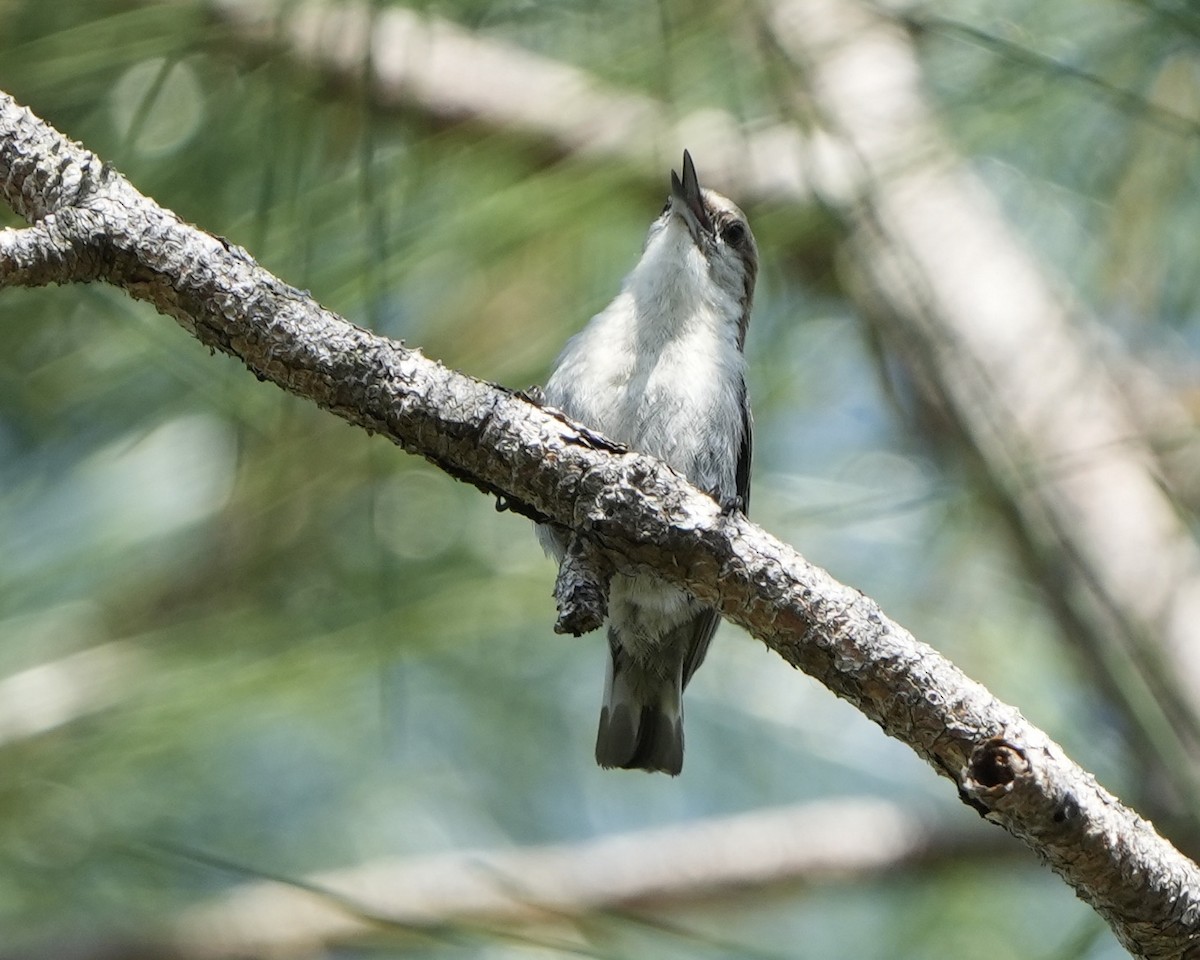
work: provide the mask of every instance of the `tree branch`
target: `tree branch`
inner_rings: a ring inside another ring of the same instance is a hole
[[[416,109],[439,120],[472,122],[551,144],[560,153],[612,157],[661,169],[685,145],[704,155],[715,186],[740,198],[811,204],[817,197],[843,219],[850,293],[935,404],[984,463],[1051,604],[1090,655],[1086,658],[1162,759],[1162,767],[1189,809],[1200,794],[1195,758],[1200,749],[1200,649],[1193,626],[1200,621],[1200,552],[1159,481],[1164,471],[1177,487],[1191,492],[1195,449],[1193,422],[1152,385],[1122,358],[1103,357],[1081,321],[1085,311],[1030,258],[946,140],[925,104],[916,52],[900,21],[852,0],[763,0],[766,36],[804,75],[794,94],[816,129],[781,122],[744,129],[730,115],[712,109],[676,120],[668,104],[606,87],[582,70],[397,6],[373,12],[356,0],[305,0],[280,15],[279,0],[204,0],[247,43],[279,49],[324,75],[364,82],[382,107]],[[1147,420],[1174,445],[1161,456],[1147,439]],[[513,90],[554,91],[535,98],[511,95]]]
[[[1200,548],[1160,481],[1160,466],[1128,402],[1089,336],[1086,312],[1020,245],[986,191],[946,141],[924,99],[916,50],[903,29],[884,15],[852,0],[771,0],[769,29],[779,48],[803,77],[822,126],[856,157],[861,195],[839,207],[847,229],[846,258],[856,298],[941,412],[983,461],[1026,546],[1051,603],[1093,653],[1091,660],[1158,752],[1186,807],[1194,809],[1200,790],[1194,765],[1200,750]],[[841,182],[817,190],[838,199]]]
[[[656,172],[676,161],[685,145],[704,158],[705,178],[740,199],[788,198],[809,203],[814,199],[810,174],[818,169],[826,186],[852,167],[849,156],[827,137],[811,139],[793,123],[763,123],[749,130],[728,111],[709,108],[681,116],[669,103],[602,83],[586,70],[472,31],[436,15],[396,6],[379,7],[359,0],[202,0],[202,4],[252,48],[280,51],[322,75],[344,83],[366,83],[373,102],[385,109],[415,109],[441,123],[472,123],[532,138],[555,154],[620,160]]]
[[[1000,853],[980,830],[932,824],[883,801],[849,797],[561,844],[503,850],[473,850],[381,861],[309,876],[294,885],[270,880],[244,884],[214,901],[188,910],[172,925],[168,938],[173,955],[199,954],[208,959],[253,956],[309,956],[387,925],[427,933],[478,925],[558,925],[599,913],[651,912],[659,908],[799,880],[807,883],[842,882],[974,852],[998,857]]]
[[[454,474],[595,541],[623,569],[646,569],[695,594],[851,703],[953,781],[964,801],[1027,843],[1111,924],[1119,939],[1136,955],[1149,958],[1185,956],[1200,936],[1200,870],[1078,767],[1049,737],[883,614],[873,600],[834,579],[741,515],[725,515],[714,501],[655,459],[629,452],[616,452],[589,431],[505,389],[456,373],[402,345],[355,327],[265,271],[242,249],[190,226],[146,198],[94,157],[0,93],[0,193],[13,209],[41,226],[67,264],[98,259],[98,275],[174,318],[202,343],[238,358],[255,374],[397,444]],[[10,260],[0,260],[0,287],[26,276]],[[68,266],[57,280],[72,280],[78,274]]]
[[[121,640],[90,647],[56,660],[39,664],[0,678],[0,747],[53,730],[62,725],[120,702],[146,671],[145,657],[135,645]]]
[[[558,617],[554,628],[556,633],[578,636],[599,628],[607,616],[607,604],[612,571],[607,557],[587,537],[571,536],[560,565],[555,584],[555,595]]]

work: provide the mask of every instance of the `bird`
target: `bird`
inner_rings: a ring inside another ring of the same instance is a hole
[[[700,186],[691,154],[684,151],[681,177],[672,169],[668,201],[648,230],[641,256],[612,301],[567,342],[543,391],[545,402],[630,449],[659,458],[730,511],[749,508],[752,422],[746,385],[744,348],[758,269],[758,249],[744,212],[726,196]],[[607,622],[608,665],[594,758],[601,767],[635,769],[679,775],[683,759],[682,692],[704,658],[720,619],[717,611],[650,573],[616,573],[611,581]],[[537,532],[545,548],[561,562],[568,541],[565,529],[542,525]]]

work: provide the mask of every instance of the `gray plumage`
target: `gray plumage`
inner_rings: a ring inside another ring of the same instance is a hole
[[[616,298],[567,344],[545,389],[546,402],[609,437],[663,460],[726,506],[748,507],[751,423],[745,385],[743,348],[757,273],[757,248],[743,212],[727,198],[699,186],[691,156],[684,152],[682,180],[672,171],[672,189],[666,207],[650,227],[640,261],[626,278]],[[718,613],[652,575],[615,575],[609,601],[609,662],[595,755],[599,765],[680,773],[683,753],[681,693],[704,657],[719,620]],[[547,549],[561,559],[565,544],[563,531],[541,526],[538,533]]]

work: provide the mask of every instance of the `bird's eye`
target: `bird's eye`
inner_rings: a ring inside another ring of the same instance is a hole
[[[746,229],[743,224],[737,221],[732,221],[723,227],[721,233],[722,237],[727,244],[734,245],[738,245],[745,239],[746,233]]]
[[[661,217],[667,213],[671,208],[671,201],[669,197],[660,212],[659,216]]]

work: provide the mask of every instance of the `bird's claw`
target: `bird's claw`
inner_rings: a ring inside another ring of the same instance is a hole
[[[744,499],[739,495],[727,496],[723,495],[716,491],[710,491],[710,496],[716,501],[719,506],[722,517],[729,517],[736,513],[744,511]]]

